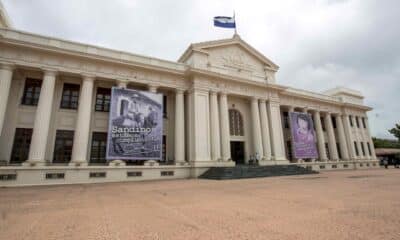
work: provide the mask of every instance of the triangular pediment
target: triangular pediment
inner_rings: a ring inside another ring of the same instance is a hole
[[[248,44],[237,35],[235,34],[233,38],[204,42],[193,44],[188,48],[178,61],[181,62],[186,62],[194,52],[198,52],[208,56],[208,64],[245,70],[262,72],[266,69],[273,71],[277,71],[279,67],[269,59]]]

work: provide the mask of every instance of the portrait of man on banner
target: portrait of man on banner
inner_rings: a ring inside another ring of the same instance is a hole
[[[154,93],[127,89],[116,88],[112,88],[111,104],[110,111],[109,126],[107,148],[107,160],[117,159],[126,160],[162,160],[162,149],[163,117],[162,95]]]
[[[293,156],[298,159],[301,158],[318,158],[318,153],[316,143],[316,138],[313,121],[310,115],[306,113],[294,112],[290,112],[289,117],[290,121],[292,142]]]

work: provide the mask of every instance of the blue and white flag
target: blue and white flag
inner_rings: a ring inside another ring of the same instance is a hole
[[[233,17],[220,16],[216,16],[215,18],[214,16],[214,26],[226,28],[236,28],[235,18]]]

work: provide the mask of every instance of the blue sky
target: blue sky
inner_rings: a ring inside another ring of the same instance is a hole
[[[197,1],[178,0],[174,1],[96,0],[37,0],[33,1],[19,0],[2,0],[14,25],[17,29],[136,53],[176,61],[190,43],[232,37],[232,30],[213,27],[212,17],[222,15],[232,15],[235,9],[238,31],[242,38],[280,66],[277,76],[278,83],[298,88],[320,92],[338,86],[343,86],[361,91],[365,96],[365,104],[375,109],[368,114],[373,137],[394,138],[386,131],[400,121],[399,93],[400,89],[400,13],[400,1],[392,0],[381,1],[363,0],[336,0],[226,1],[205,0]]]

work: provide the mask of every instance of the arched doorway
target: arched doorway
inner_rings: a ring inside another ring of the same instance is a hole
[[[231,140],[230,143],[231,157],[233,161],[237,164],[245,164],[245,151],[244,132],[243,119],[242,115],[238,110],[234,109],[229,109],[229,124]]]

